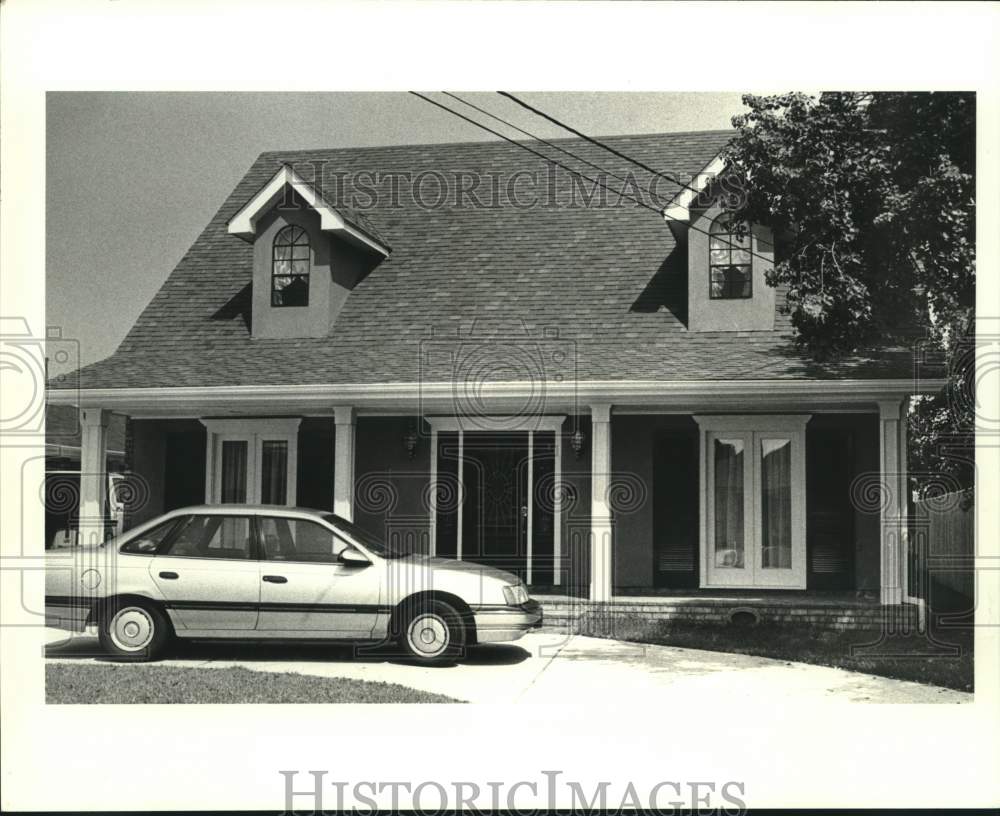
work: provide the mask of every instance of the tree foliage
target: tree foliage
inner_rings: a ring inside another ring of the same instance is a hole
[[[971,469],[943,453],[943,443],[953,450],[964,443],[971,450],[973,400],[965,399],[967,372],[959,361],[967,352],[975,305],[975,94],[966,93],[824,93],[817,98],[793,93],[776,96],[743,96],[748,112],[733,119],[738,133],[725,152],[732,169],[744,178],[745,197],[737,214],[745,222],[766,224],[779,236],[776,261],[768,282],[787,289],[786,306],[799,343],[817,359],[831,359],[875,345],[913,345],[915,328],[920,326],[951,363],[952,378],[946,392],[918,403],[911,421],[914,457],[920,469],[943,470],[971,483]]]

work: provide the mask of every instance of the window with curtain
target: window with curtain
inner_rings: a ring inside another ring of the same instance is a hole
[[[749,232],[739,236],[735,231],[730,216],[723,214],[716,218],[710,226],[709,239],[710,299],[746,299],[752,297],[752,273],[751,240]]]
[[[292,306],[309,306],[310,248],[308,233],[302,228],[294,225],[285,227],[276,234],[273,246],[272,271],[271,305],[275,307]]]
[[[287,477],[288,445],[286,441],[264,440],[261,446],[261,502],[265,504],[272,504],[283,505],[287,503]]]
[[[760,441],[761,471],[761,525],[762,539],[761,568],[792,568],[791,517],[791,439],[764,439]]]
[[[721,567],[743,568],[745,555],[744,534],[744,440],[717,438],[714,442],[714,474],[715,566]]]
[[[221,469],[221,503],[247,503],[247,474],[248,442],[241,440],[228,440],[222,442]]]

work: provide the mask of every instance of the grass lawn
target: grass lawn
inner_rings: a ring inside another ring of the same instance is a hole
[[[107,704],[140,703],[453,703],[458,700],[389,683],[336,678],[323,678],[290,673],[257,672],[242,668],[186,668],[149,665],[109,664],[98,665],[74,664],[51,664],[46,666],[46,702],[57,704],[103,703]]]
[[[748,627],[733,625],[643,620],[637,617],[629,620],[614,619],[610,631],[600,623],[580,633],[600,637],[614,637],[622,640],[759,656],[840,668],[898,679],[914,681],[969,692],[973,692],[973,632],[970,628],[944,630],[933,633],[933,641],[920,635],[887,637],[882,641],[880,631],[819,631],[803,626],[764,623]],[[958,655],[946,654],[949,644],[958,648]]]

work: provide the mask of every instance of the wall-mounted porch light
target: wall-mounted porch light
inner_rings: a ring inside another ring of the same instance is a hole
[[[584,435],[578,428],[572,435],[570,439],[571,448],[574,452],[576,458],[579,459],[583,450],[584,442]]]

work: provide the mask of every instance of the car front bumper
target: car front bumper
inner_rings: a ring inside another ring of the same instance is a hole
[[[518,606],[483,606],[473,611],[478,643],[508,642],[519,639],[528,631],[542,626],[543,616],[541,604],[537,600],[530,599],[526,603]]]

